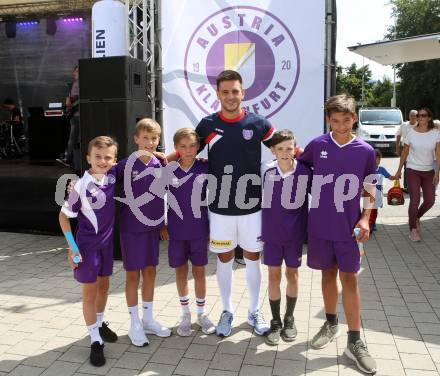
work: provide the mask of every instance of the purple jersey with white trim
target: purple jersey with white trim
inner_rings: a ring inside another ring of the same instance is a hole
[[[376,161],[374,149],[364,141],[356,137],[344,145],[337,144],[330,132],[312,140],[306,147],[299,159],[310,166],[313,170],[312,195],[312,200],[309,213],[308,230],[309,235],[320,239],[336,241],[353,241],[352,232],[361,215],[360,205],[361,195],[365,178],[376,173]],[[349,181],[344,179],[349,177],[357,181],[358,186],[352,198],[346,201],[342,200],[335,192],[335,188],[339,188],[344,195],[348,193]],[[327,178],[330,182],[321,186],[323,178]]]
[[[114,174],[114,167],[100,180],[96,180],[87,170],[84,174],[75,184],[61,210],[68,218],[77,218],[78,222],[75,238],[79,244],[86,244],[91,247],[101,245],[112,240],[115,214],[115,208],[114,193],[116,180]]]
[[[273,161],[263,166],[263,198],[262,221],[262,238],[264,242],[282,245],[296,243],[294,244],[304,243],[307,233],[308,201],[308,193],[310,189],[312,178],[312,172],[308,166],[300,162],[296,161],[296,165],[295,170],[287,174],[283,174],[280,170],[277,161]]]
[[[206,204],[206,194],[207,182],[206,177],[208,173],[208,162],[201,160],[195,160],[194,164],[187,170],[185,170],[179,166],[173,173],[174,175],[169,183],[168,190],[175,198],[181,210],[182,216],[182,220],[171,206],[168,207],[167,215],[168,221],[168,230],[170,239],[177,240],[191,240],[209,236],[208,210]],[[193,194],[196,199],[192,202]],[[199,204],[203,202],[203,207]],[[198,206],[193,208],[193,205]]]
[[[139,212],[133,211],[133,208],[127,203],[122,203],[120,210],[120,232],[138,232],[151,231],[163,227],[165,207],[164,198],[166,191],[166,176],[161,161],[154,157],[145,164],[140,158],[136,158],[130,172],[128,170],[130,166],[127,166],[128,158],[120,161],[116,166],[116,173],[117,181],[123,183],[124,195],[124,199],[138,199],[143,196],[141,204],[130,204],[139,208]],[[130,182],[127,187],[124,182],[126,174]],[[136,178],[142,174],[142,178]]]

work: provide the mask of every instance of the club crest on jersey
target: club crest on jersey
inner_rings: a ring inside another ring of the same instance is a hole
[[[114,175],[112,174],[108,174],[107,179],[108,177],[108,184],[114,184],[116,183],[116,179]]]
[[[321,150],[320,157],[322,159],[327,159],[328,157],[328,152],[324,150],[322,152]]]
[[[244,129],[242,130],[243,138],[246,140],[251,140],[253,136],[253,130],[248,129]]]

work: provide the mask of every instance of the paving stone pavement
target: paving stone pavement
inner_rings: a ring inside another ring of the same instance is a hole
[[[119,338],[117,343],[105,345],[107,364],[101,368],[94,368],[88,363],[89,342],[82,316],[80,287],[73,279],[67,265],[65,243],[63,237],[2,232],[0,236],[0,375],[109,375],[113,376],[156,375],[204,375],[208,376],[245,375],[303,375],[346,376],[360,373],[343,354],[347,338],[345,334],[323,350],[310,349],[309,341],[323,322],[324,316],[319,273],[304,266],[300,269],[300,292],[295,314],[296,323],[299,331],[297,340],[290,344],[281,342],[277,347],[266,346],[262,338],[253,334],[247,323],[247,296],[244,266],[237,266],[234,275],[233,301],[236,311],[234,329],[231,336],[225,339],[204,335],[195,327],[192,337],[180,338],[175,334],[166,340],[150,336],[150,345],[144,348],[132,347],[127,336],[129,321],[124,294],[124,274],[120,260],[116,261],[105,320],[117,331]],[[366,254],[359,277],[362,297],[362,334],[373,356],[377,359],[380,375],[401,376],[428,376],[440,373],[440,213],[438,202],[422,222],[423,242],[411,243],[408,239],[406,207],[385,207],[379,214],[378,229],[366,246]],[[180,309],[175,286],[173,270],[167,266],[166,243],[162,243],[154,310],[157,319],[175,329],[179,319]],[[207,271],[207,311],[213,321],[217,321],[222,309],[215,274],[215,257],[210,255]],[[266,319],[271,319],[267,295],[267,270],[263,268],[263,280],[261,301]],[[343,334],[347,331],[341,303],[338,307]],[[193,313],[195,310],[192,279],[190,285]]]

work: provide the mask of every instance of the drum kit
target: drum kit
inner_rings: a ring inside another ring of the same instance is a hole
[[[22,125],[15,121],[2,121],[0,124],[0,159],[14,158],[22,156],[24,152],[24,147],[25,139],[23,134],[22,136]]]

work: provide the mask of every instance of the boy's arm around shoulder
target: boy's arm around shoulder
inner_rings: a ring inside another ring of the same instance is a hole
[[[297,158],[298,161],[302,162],[308,166],[309,168],[313,168],[315,163],[314,158],[314,141],[312,140],[313,141],[309,142],[302,152]]]

